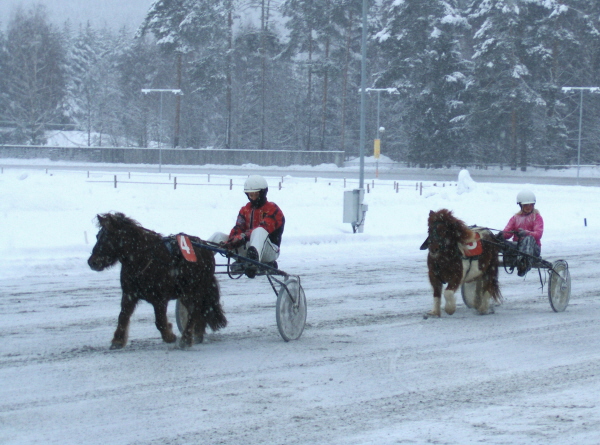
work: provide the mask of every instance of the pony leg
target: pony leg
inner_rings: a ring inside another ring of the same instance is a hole
[[[480,315],[486,315],[484,314],[494,313],[494,309],[492,304],[490,300],[493,299],[498,302],[501,300],[501,294],[498,283],[497,278],[488,275],[484,277],[483,285],[480,292],[477,303],[478,303],[476,307]],[[497,274],[497,268],[496,271]]]
[[[189,348],[193,345],[194,339],[194,333],[196,322],[195,318],[196,314],[190,313],[187,324],[181,336],[179,343],[179,347],[183,349]]]
[[[137,299],[133,299],[124,294],[122,297],[121,307],[121,311],[118,318],[118,324],[112,340],[110,349],[121,349],[127,344],[130,318],[134,311],[138,301]]]
[[[206,330],[206,324],[207,326],[206,320],[202,319],[196,323],[194,330],[194,334],[193,339],[194,343],[201,343],[203,342],[203,338]]]
[[[475,308],[477,309],[477,313],[480,315],[486,315],[494,312],[493,308],[490,308],[490,296],[489,292],[485,291],[483,291],[478,299],[478,303],[479,303]]]
[[[497,286],[497,282],[487,280],[484,285],[479,299],[479,303],[476,307],[479,314],[481,315],[485,315],[490,313],[494,313],[494,310],[490,303],[490,300],[494,295],[498,295],[493,293],[496,289],[499,293],[499,289]]]
[[[480,315],[485,315],[489,313],[490,307],[490,296],[489,292],[485,291],[483,292],[482,292],[477,310]]]
[[[183,349],[189,348],[193,345],[194,341],[194,335],[195,329],[198,319],[198,309],[195,304],[191,303],[187,298],[183,298],[179,301],[184,304],[184,305],[188,311],[188,317],[186,325],[181,335],[179,342],[179,347]]]
[[[459,287],[462,281],[461,277],[455,277],[449,281],[447,286],[444,292],[445,304],[444,311],[449,315],[454,315],[456,308],[456,301],[455,294]]]
[[[175,342],[177,338],[172,329],[172,324],[168,322],[167,311],[168,301],[160,302],[153,305],[155,314],[155,324],[158,330],[160,331],[163,341],[167,343],[171,343]]]
[[[444,309],[447,314],[450,315],[454,314],[456,307],[455,288],[454,290],[450,288],[446,288],[445,292],[444,290],[445,305]]]
[[[434,294],[433,295],[433,306],[432,310],[427,315],[439,317],[441,316],[441,298],[443,283],[435,281],[437,282],[432,282]],[[429,280],[432,281],[434,280]]]

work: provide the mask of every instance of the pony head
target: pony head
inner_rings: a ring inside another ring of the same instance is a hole
[[[456,218],[450,210],[446,209],[441,209],[436,212],[430,211],[428,219],[428,246],[431,253],[449,248],[453,248],[458,244],[463,244],[473,238],[473,233],[462,220]]]
[[[97,224],[100,229],[96,236],[97,240],[90,257],[88,260],[88,264],[91,269],[97,271],[101,271],[114,265],[119,261],[120,255],[122,255],[124,225],[133,225],[138,226],[140,225],[123,214],[118,212],[116,213],[97,214]]]

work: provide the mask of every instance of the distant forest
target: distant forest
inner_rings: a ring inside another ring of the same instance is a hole
[[[344,150],[348,158],[359,154],[362,0],[282,0],[275,3],[268,0],[156,0],[135,32],[51,24],[43,6],[15,12],[0,35],[0,144],[44,145],[47,129],[72,129],[88,133],[88,146],[145,147],[158,141],[170,147],[306,150]],[[367,81],[368,91],[365,153],[370,154],[380,128],[381,153],[412,166],[499,165],[525,170],[530,165],[600,164],[600,94],[600,26],[600,0],[383,0],[369,3],[367,50]],[[256,26],[244,18],[250,9],[258,19]]]

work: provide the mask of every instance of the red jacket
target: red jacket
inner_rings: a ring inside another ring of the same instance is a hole
[[[541,247],[541,240],[544,228],[544,222],[542,217],[538,210],[534,209],[530,214],[526,215],[521,212],[519,212],[512,216],[504,229],[503,234],[505,239],[513,238],[514,241],[518,241],[518,235],[509,232],[520,230],[518,229],[524,229],[527,233],[529,235],[533,236],[537,244]]]
[[[240,239],[242,234],[245,234],[246,239],[249,240],[252,231],[258,227],[263,227],[269,234],[269,240],[278,246],[280,245],[285,223],[285,218],[280,208],[273,202],[266,201],[260,208],[253,208],[250,202],[240,209],[237,219],[236,224],[230,232],[229,239]]]

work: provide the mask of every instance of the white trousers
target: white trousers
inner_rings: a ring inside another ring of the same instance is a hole
[[[251,246],[255,247],[259,255],[259,261],[262,262],[267,263],[275,261],[279,256],[280,250],[278,246],[271,242],[268,238],[268,233],[263,227],[258,227],[252,231],[250,238],[245,244],[235,249],[236,253],[242,256],[247,256],[247,249]],[[227,234],[220,232],[216,232],[206,241],[217,243],[226,242],[229,237]]]

